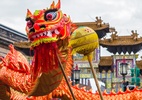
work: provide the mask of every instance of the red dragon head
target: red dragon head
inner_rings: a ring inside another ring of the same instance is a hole
[[[58,0],[58,2],[56,5],[53,0],[53,3],[49,6],[51,7],[46,9],[40,10],[34,10],[36,11],[32,14],[28,9],[27,12],[26,20],[27,22],[26,27],[26,31],[28,38],[31,42],[31,48],[35,49],[34,50],[34,52],[33,65],[32,63],[33,69],[33,75],[36,77],[38,73],[39,72],[43,72],[47,73],[52,70],[56,68],[58,68],[59,64],[56,53],[59,49],[60,46],[58,45],[57,41],[61,41],[66,40],[66,38],[70,36],[71,21],[69,17],[62,13],[62,12],[60,9],[60,0]]]
[[[48,85],[48,90],[44,91],[43,89],[44,93],[39,94],[39,92],[36,94],[36,92],[30,94],[32,95],[44,95],[51,92],[54,89],[59,85],[61,81],[63,76],[61,72],[60,65],[59,61],[58,56],[59,55],[62,62],[65,62],[66,58],[60,55],[62,55],[64,51],[63,52],[63,48],[65,48],[65,44],[63,44],[63,42],[67,44],[68,38],[70,35],[71,28],[71,24],[72,24],[69,17],[67,17],[65,13],[64,15],[60,9],[60,0],[58,0],[58,2],[56,5],[53,0],[53,3],[49,6],[51,7],[46,9],[40,10],[34,10],[36,11],[32,14],[28,9],[27,12],[26,20],[27,22],[26,27],[26,31],[28,38],[29,39],[31,43],[31,47],[34,51],[34,57],[33,57],[31,70],[32,70],[33,81],[35,81],[37,78],[38,77],[39,82],[35,82],[39,85],[36,87],[40,86],[42,87],[45,82],[47,87]],[[43,80],[43,84],[42,82],[41,80]],[[46,79],[44,78],[45,76],[46,78]],[[62,51],[61,49],[62,47]]]
[[[30,41],[32,42],[31,46],[34,47],[40,45],[42,43],[49,43],[57,41],[59,39],[64,39],[68,36],[70,35],[70,27],[71,23],[70,18],[65,15],[67,14],[63,14],[61,10],[60,9],[60,0],[58,0],[58,2],[55,6],[54,0],[53,3],[49,6],[51,7],[46,9],[40,10],[34,10],[36,11],[32,14],[28,9],[27,11],[26,22],[27,20],[26,31],[26,32]]]

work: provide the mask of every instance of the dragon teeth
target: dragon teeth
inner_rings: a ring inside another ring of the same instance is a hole
[[[55,30],[55,34],[59,35],[57,34],[61,33],[56,29]]]
[[[51,31],[48,31],[47,36],[52,37],[52,35]]]
[[[40,36],[43,36],[43,33],[40,33]]]
[[[43,36],[44,36],[48,33],[45,32],[43,32]]]
[[[39,34],[37,34],[32,36],[33,39],[44,36],[47,36],[52,37],[52,32],[54,31],[47,31]],[[56,29],[55,28],[54,33],[58,35],[59,35],[60,32]]]

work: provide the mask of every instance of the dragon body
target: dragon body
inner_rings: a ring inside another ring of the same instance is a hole
[[[54,98],[60,98],[63,100],[71,100],[73,99],[66,82],[61,71],[60,66],[63,66],[66,76],[71,76],[72,65],[73,65],[71,49],[68,45],[70,40],[71,28],[72,24],[70,18],[60,10],[60,0],[59,0],[57,4],[53,2],[50,6],[50,8],[45,9],[41,10],[37,10],[32,14],[28,9],[27,11],[26,22],[27,20],[26,30],[28,38],[30,41],[31,49],[33,49],[34,53],[32,64],[30,65],[24,55],[18,51],[14,49],[14,45],[9,45],[10,50],[8,54],[3,58],[1,58],[0,67],[0,100],[50,100]],[[142,91],[136,88],[132,91],[128,90],[125,92],[120,91],[117,93],[112,92],[108,94],[104,91],[103,94],[104,100],[142,100],[142,94],[141,96]],[[76,86],[71,86],[73,92],[75,96],[76,100],[100,100],[99,94],[97,92],[95,93],[86,90],[85,87],[79,89],[78,85],[74,85]],[[72,82],[69,80],[70,84]],[[60,63],[61,60],[61,65]]]

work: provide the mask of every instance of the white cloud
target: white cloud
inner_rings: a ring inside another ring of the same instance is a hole
[[[75,0],[66,1],[68,0],[62,0],[61,3],[61,8],[63,11],[65,13],[71,16],[71,18],[74,22],[93,21],[94,21],[96,16],[101,16],[104,21],[110,24],[110,26],[116,27],[116,31],[118,28],[118,31],[124,30],[128,30],[130,28],[128,27],[133,28],[133,27],[139,29],[138,32],[142,32],[142,30],[139,26],[141,19],[142,14],[141,13],[142,8],[140,4],[142,3],[142,1],[138,0],[137,1],[127,0],[103,0],[81,0],[83,1]],[[25,23],[26,9],[30,9],[32,13],[33,11],[37,9],[43,9],[47,7],[49,7],[52,2],[52,0],[33,0],[35,1],[27,0],[4,0],[4,1],[0,3],[1,10],[0,17],[0,22],[3,24],[8,24],[6,25],[13,28],[13,26],[19,26],[23,27]],[[24,31],[22,28],[18,28],[18,29],[14,27],[14,29],[18,30],[24,33]],[[16,22],[18,21],[14,19],[18,19],[19,23]],[[56,4],[58,0],[55,0],[55,2]],[[2,23],[2,22],[6,22],[7,23]]]

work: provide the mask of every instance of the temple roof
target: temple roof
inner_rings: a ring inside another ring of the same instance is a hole
[[[114,54],[116,54],[118,51],[119,55],[122,51],[124,54],[127,52],[130,54],[131,52],[136,53],[141,49],[142,49],[142,37],[138,37],[138,36],[137,32],[132,31],[132,34],[129,36],[119,36],[118,37],[117,32],[111,34],[111,38],[105,39],[105,38],[100,40],[100,45],[107,48],[108,51]]]
[[[100,66],[105,66],[103,67],[108,66],[112,66],[113,62],[113,57],[111,56],[102,56],[100,59],[99,67]],[[137,67],[141,69],[142,69],[142,60],[137,60],[136,63]],[[141,56],[141,58],[142,58],[142,57]]]
[[[28,41],[19,41],[21,42],[17,42],[13,43],[14,45],[15,46],[21,48],[30,48],[31,43]]]
[[[109,24],[107,23],[103,23],[103,20],[100,18],[96,17],[96,21],[94,22],[75,22],[74,24],[78,27],[83,26],[87,26],[91,28],[95,31],[97,32],[95,33],[97,33],[99,38],[101,38],[105,36],[107,32],[108,34],[109,30]]]
[[[104,56],[100,57],[99,67],[100,66],[112,66],[113,62],[113,60],[112,56]]]
[[[142,37],[138,38],[138,34],[133,35],[135,34],[133,34],[129,36],[118,36],[117,33],[115,33],[113,34],[112,32],[111,37],[112,38],[106,39],[105,38],[102,40],[100,40],[100,44],[104,45],[115,46],[119,46],[132,45],[142,44]]]
[[[30,49],[30,47],[31,43],[28,41],[20,41],[22,42],[17,42],[13,43],[13,44],[16,50],[17,49],[19,51],[20,51],[26,55],[29,56],[33,56],[34,52],[33,54],[33,50]]]

